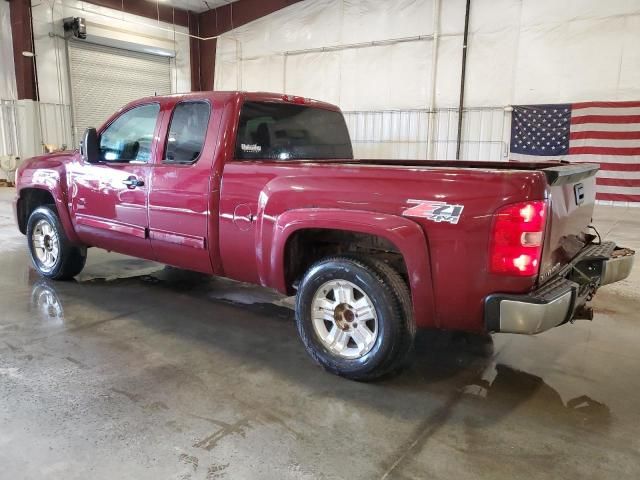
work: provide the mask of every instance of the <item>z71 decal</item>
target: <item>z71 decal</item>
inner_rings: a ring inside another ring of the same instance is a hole
[[[405,209],[402,216],[408,216],[425,218],[432,221],[439,222],[447,222],[453,224],[457,224],[459,220],[464,207],[463,205],[455,205],[434,201],[412,200],[408,200],[408,203],[416,205]]]

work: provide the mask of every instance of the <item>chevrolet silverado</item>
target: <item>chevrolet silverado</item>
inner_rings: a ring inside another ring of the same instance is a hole
[[[88,247],[97,247],[204,273],[267,286],[296,297],[297,330],[310,356],[327,370],[352,379],[370,380],[399,369],[408,360],[417,328],[534,334],[593,314],[587,303],[599,287],[625,278],[630,272],[635,252],[601,240],[590,224],[595,201],[596,164],[569,164],[558,161],[530,163],[471,161],[396,161],[354,159],[347,127],[339,108],[322,102],[280,94],[235,92],[202,92],[141,99],[125,106],[98,129],[87,129],[80,150],[39,156],[24,162],[17,174],[16,214],[20,231],[26,235],[33,264],[40,274],[51,279],[70,279],[84,268]]]

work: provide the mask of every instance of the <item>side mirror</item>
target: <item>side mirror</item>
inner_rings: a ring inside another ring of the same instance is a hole
[[[95,128],[86,128],[80,147],[80,151],[84,161],[91,163],[98,163],[100,160],[98,138],[97,133]]]

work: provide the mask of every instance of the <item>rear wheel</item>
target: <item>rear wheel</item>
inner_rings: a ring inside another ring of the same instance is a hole
[[[69,279],[80,273],[84,267],[86,260],[86,248],[72,245],[66,237],[55,209],[49,206],[42,206],[33,211],[29,218],[27,226],[27,236],[32,262],[37,271],[44,277],[58,280]]]
[[[392,268],[378,260],[353,257],[335,257],[323,260],[313,265],[301,281],[296,301],[296,321],[300,336],[310,356],[328,371],[354,380],[372,380],[399,369],[407,358],[413,347],[414,331],[409,291],[402,277]]]

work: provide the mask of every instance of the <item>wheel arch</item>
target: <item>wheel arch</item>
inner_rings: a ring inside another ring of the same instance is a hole
[[[292,293],[294,278],[304,272],[305,265],[312,264],[316,259],[314,254],[304,256],[302,263],[294,259],[298,256],[295,248],[304,248],[308,252],[314,241],[323,242],[332,237],[348,243],[337,243],[348,248],[344,251],[329,251],[328,254],[357,253],[353,250],[349,251],[349,241],[353,238],[357,242],[374,242],[373,247],[375,251],[379,245],[381,255],[388,255],[391,263],[399,261],[393,255],[398,255],[402,263],[394,265],[406,279],[411,293],[414,317],[417,326],[421,327],[434,326],[434,300],[427,238],[420,226],[411,220],[393,215],[364,211],[348,211],[337,209],[300,209],[288,211],[278,216],[274,226],[272,240],[262,245],[261,276],[263,283],[288,294]],[[300,239],[304,240],[300,246]],[[318,239],[317,233],[321,233]]]
[[[39,207],[43,205],[55,205],[55,200],[52,194],[47,190],[40,188],[23,188],[19,194],[16,205],[16,214],[18,226],[21,233],[26,234],[28,219],[32,212]]]
[[[51,205],[55,210],[59,218],[68,239],[73,243],[80,243],[74,229],[67,209],[65,203],[64,197],[58,189],[51,189],[40,186],[29,186],[20,189],[16,203],[16,217],[19,229],[21,233],[26,234],[28,220],[33,211],[42,206],[47,205]]]

